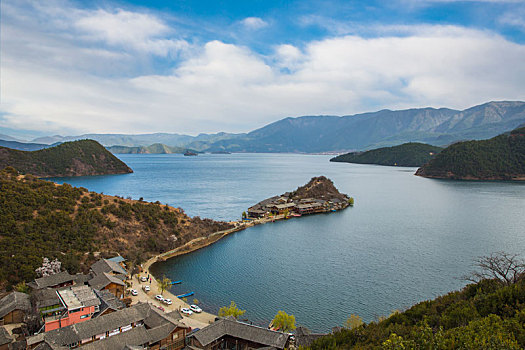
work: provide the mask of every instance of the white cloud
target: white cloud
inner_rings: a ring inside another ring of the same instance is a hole
[[[268,23],[262,19],[258,17],[247,17],[241,21],[241,24],[248,29],[252,30],[256,30],[261,29],[269,25],[268,24]]]
[[[161,62],[175,68],[167,70],[156,70],[150,58],[164,52],[154,46],[135,46],[132,37],[145,44],[164,40],[173,41],[170,28],[155,16],[122,11],[69,11],[71,18],[48,9],[46,22],[27,22],[14,6],[8,6],[3,20],[2,97],[0,125],[4,127],[43,130],[56,133],[66,130],[82,132],[153,132],[157,131],[191,133],[222,131],[247,131],[286,116],[321,114],[347,114],[389,108],[402,108],[427,106],[463,108],[491,100],[504,99],[522,99],[525,94],[525,67],[523,63],[525,47],[492,33],[453,26],[412,26],[375,28],[379,36],[366,38],[356,35],[337,36],[307,43],[300,47],[287,44],[277,46],[267,57],[258,54],[248,48],[215,40],[193,48],[175,62],[168,57]],[[128,19],[146,32],[116,34],[128,25]],[[65,32],[65,27],[85,34],[79,39]],[[40,9],[27,18],[39,18]]]
[[[502,24],[511,26],[515,27],[524,32],[525,32],[525,7],[521,8],[514,11],[505,13],[505,14],[498,18],[498,22]]]

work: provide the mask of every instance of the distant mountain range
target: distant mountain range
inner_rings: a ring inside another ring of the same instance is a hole
[[[182,154],[187,152],[191,152],[195,153],[195,150],[188,149],[183,147],[178,147],[168,146],[164,144],[157,143],[149,146],[136,146],[132,147],[126,146],[115,146],[105,147],[114,154]]]
[[[163,133],[134,135],[116,134],[87,134],[76,136],[56,136],[34,139],[36,143],[51,143],[91,138],[106,146],[144,146],[159,143],[174,147],[180,147],[209,152],[225,151],[232,152],[288,152],[301,153],[344,152],[370,149],[396,145],[409,142],[420,142],[441,146],[462,140],[487,139],[525,124],[525,102],[517,101],[490,102],[461,111],[444,108],[423,108],[394,111],[389,110],[346,116],[306,116],[294,118],[286,118],[245,134],[231,134],[227,133],[203,134],[196,136]]]

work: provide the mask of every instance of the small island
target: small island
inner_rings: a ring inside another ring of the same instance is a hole
[[[380,148],[362,152],[353,152],[340,155],[329,160],[332,162],[342,162],[362,164],[371,164],[387,166],[419,167],[433,159],[436,155],[442,151],[443,148],[423,143],[411,142],[396,146]]]
[[[525,127],[521,127],[510,132],[487,140],[459,142],[450,146],[445,149],[427,164],[418,169],[415,175],[430,178],[465,180],[500,180],[525,181]]]
[[[12,149],[5,147],[0,147],[0,170],[7,167],[11,167],[15,168],[22,174],[31,174],[40,178],[53,177],[86,176],[97,175],[124,174],[134,172],[126,164],[116,157],[100,144],[93,140],[86,140],[88,139],[62,143],[57,146],[34,151],[24,151]]]
[[[275,196],[262,201],[249,208],[247,212],[243,213],[243,220],[249,220],[267,218],[275,219],[280,218],[299,217],[303,215],[332,212],[344,209],[349,206],[353,205],[353,198],[339,192],[331,180],[323,176],[313,178],[305,185],[292,192],[287,192],[279,196]]]

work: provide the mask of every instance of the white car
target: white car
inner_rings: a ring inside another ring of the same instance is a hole
[[[146,285],[143,287],[143,289],[145,292],[149,292],[150,290],[150,286]]]
[[[165,298],[161,295],[156,295],[155,298],[159,301],[163,301],[164,299]]]
[[[163,300],[164,303],[168,305],[171,305],[172,303],[171,299],[167,298]]]
[[[143,276],[139,279],[143,282],[147,282],[148,281],[147,277]]]
[[[183,308],[182,307],[181,312],[184,314],[189,316],[190,315],[193,313],[189,308]]]
[[[131,295],[136,296],[138,295],[138,291],[134,289],[132,289],[130,290],[131,294]]]
[[[201,313],[202,311],[202,309],[198,306],[193,304],[191,305],[190,306],[190,310],[196,313]]]

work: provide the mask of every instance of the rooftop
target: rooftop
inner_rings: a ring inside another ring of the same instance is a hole
[[[67,271],[63,271],[58,273],[47,276],[41,277],[36,279],[32,282],[27,284],[35,289],[39,289],[56,286],[65,283],[69,282],[73,282],[76,278],[76,276],[70,275]]]
[[[201,345],[205,346],[225,336],[229,336],[253,342],[259,344],[280,349],[284,349],[289,339],[289,335],[285,333],[274,331],[264,328],[247,324],[228,318],[224,318],[196,332],[193,336]]]
[[[27,313],[31,310],[31,306],[30,299],[29,295],[15,291],[7,295],[0,300],[0,318],[2,318],[11,312],[15,310],[21,310]]]
[[[62,290],[56,291],[65,306],[69,310],[92,306],[100,305],[100,301],[94,292],[93,289],[88,286],[78,286]]]

